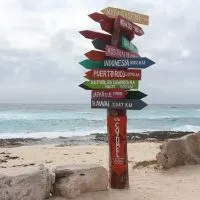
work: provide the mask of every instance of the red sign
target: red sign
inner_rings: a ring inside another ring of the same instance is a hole
[[[112,158],[111,165],[113,171],[119,176],[123,174],[127,169],[127,167],[128,163],[126,162],[127,152],[127,147],[126,149],[127,141],[127,131],[126,133],[127,127],[126,128],[127,121],[127,117],[125,116],[118,116],[114,117],[112,116],[108,116],[108,123],[109,131],[108,129],[109,135],[109,141]]]
[[[91,94],[92,99],[124,99],[128,93],[128,92],[123,89],[113,89],[109,90],[93,90]]]
[[[141,70],[137,69],[94,69],[87,72],[85,77],[90,80],[117,80],[115,79],[122,80],[141,80]]]
[[[84,55],[91,60],[96,61],[104,61],[105,57],[105,52],[93,50],[92,50],[88,52]]]
[[[100,23],[102,30],[106,31],[107,32],[112,34],[113,30],[113,26],[114,26],[112,21],[106,19],[102,19],[100,22]]]
[[[139,36],[143,35],[144,33],[143,29],[139,26],[124,18],[120,16],[118,16],[117,21],[118,24],[120,28],[126,31],[127,31],[128,35],[126,36],[130,35],[129,36],[134,33],[135,34]]]
[[[123,50],[120,49],[109,45],[106,45],[106,50],[105,55],[110,57],[117,58],[127,58],[140,57],[139,54],[135,53],[136,52],[131,52]]]
[[[96,39],[97,38],[108,41],[111,41],[111,37],[113,36],[106,34],[97,32],[88,30],[86,30],[78,32],[83,35],[85,38],[90,39]]]
[[[109,17],[105,15],[100,13],[95,12],[89,15],[88,16],[92,19],[97,22],[99,22],[103,19],[106,19],[114,23],[114,19]]]

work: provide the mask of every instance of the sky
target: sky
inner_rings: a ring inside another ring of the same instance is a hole
[[[83,77],[87,70],[82,67],[79,62],[85,59],[84,53],[94,49],[90,40],[85,38],[79,34],[79,31],[87,29],[102,32],[99,24],[88,17],[88,15],[94,12],[98,12],[108,6],[127,10],[144,14],[149,16],[149,26],[141,25],[145,33],[143,36],[136,36],[132,42],[137,46],[140,56],[152,59],[156,64],[146,69],[142,70],[142,80],[139,85],[139,90],[149,95],[143,100],[148,104],[196,104],[200,103],[200,45],[199,41],[200,31],[200,0],[155,0],[151,1],[147,0],[102,0],[100,1],[88,0],[0,0],[0,103],[90,103],[90,92],[77,86],[86,80]]]

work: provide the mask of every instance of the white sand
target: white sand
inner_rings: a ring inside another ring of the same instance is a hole
[[[159,143],[152,143],[145,142],[141,143],[128,144],[129,168],[130,190],[111,190],[104,192],[99,192],[87,194],[75,199],[78,200],[116,200],[120,199],[127,200],[200,200],[200,165],[183,166],[171,169],[166,171],[162,170],[154,169],[154,165],[146,167],[141,167],[133,170],[132,167],[135,162],[154,159],[159,149]],[[19,169],[24,170],[23,166],[14,167],[13,166],[33,163],[37,165],[42,164],[50,168],[60,165],[77,164],[85,163],[102,165],[108,169],[108,145],[91,145],[83,146],[61,147],[56,147],[53,145],[44,145],[42,146],[26,146],[14,148],[0,148],[0,152],[11,153],[10,156],[18,156],[18,159],[10,160],[6,163],[0,163],[0,172],[8,172],[12,170]],[[0,160],[5,155],[0,154]]]

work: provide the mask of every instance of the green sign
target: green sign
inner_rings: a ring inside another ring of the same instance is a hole
[[[79,85],[81,87],[87,90],[104,89],[113,89],[118,88],[130,90],[128,89],[138,89],[139,85],[139,81],[137,80],[92,80],[90,81],[86,81],[83,83]]]
[[[136,46],[129,41],[126,37],[122,36],[121,39],[121,47],[127,50],[129,50],[133,52],[138,53],[138,50]]]
[[[80,63],[78,63],[84,67],[84,68],[89,69],[100,68],[104,67],[104,63],[99,61],[95,61],[87,59],[82,61]]]

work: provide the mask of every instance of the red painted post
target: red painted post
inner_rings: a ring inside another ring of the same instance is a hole
[[[108,133],[109,151],[109,177],[110,187],[114,189],[124,189],[129,188],[128,162],[127,145],[127,119],[126,110],[120,110],[108,109],[107,112],[107,129]],[[116,21],[114,25],[114,30],[112,36],[112,43],[111,41],[112,46],[119,47],[120,43],[120,31],[118,27],[116,25]]]

